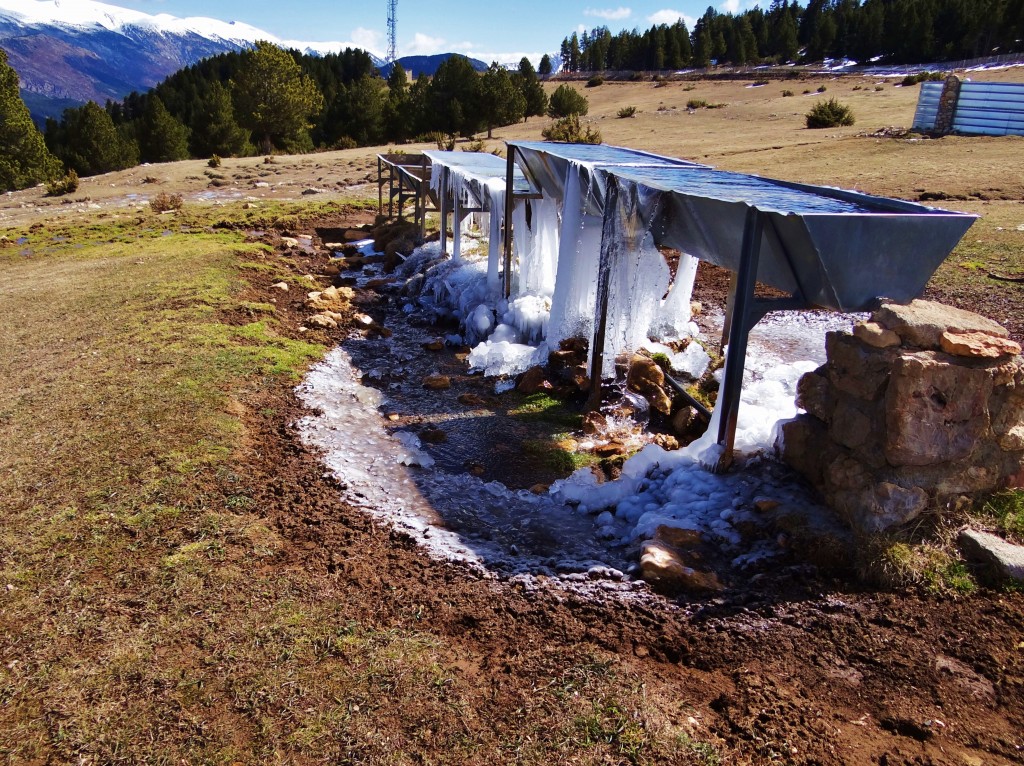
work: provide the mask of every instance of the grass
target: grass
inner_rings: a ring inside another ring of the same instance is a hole
[[[992,496],[982,503],[976,514],[984,521],[993,525],[997,531],[1008,539],[1019,544],[1024,544],[1024,490],[1006,490]]]
[[[966,564],[959,558],[952,537],[940,535],[908,540],[905,536],[877,534],[858,547],[859,569],[862,577],[868,582],[893,590],[918,587],[933,595],[959,597],[968,596],[977,589],[977,583]]]

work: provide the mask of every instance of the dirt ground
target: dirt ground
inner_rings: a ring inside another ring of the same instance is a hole
[[[1024,763],[1024,596],[986,589],[966,597],[880,592],[794,561],[772,578],[705,598],[592,599],[560,590],[481,578],[458,565],[432,560],[406,536],[386,528],[344,503],[340,487],[300,440],[292,424],[302,413],[289,384],[254,392],[242,409],[246,448],[234,468],[256,491],[254,506],[284,541],[276,556],[259,564],[261,576],[295,578],[307,592],[331,605],[333,619],[385,631],[407,627],[413,614],[419,631],[448,648],[440,656],[471,709],[446,713],[464,719],[465,738],[485,748],[488,738],[518,730],[543,739],[544,733],[522,729],[546,684],[558,682],[569,696],[583,681],[561,677],[559,669],[593,664],[595,674],[613,672],[671,716],[681,742],[709,743],[661,758],[627,746],[616,716],[607,712],[594,738],[615,745],[586,763],[857,764],[971,766]],[[729,168],[914,197],[917,189],[940,189],[978,210],[995,204],[999,231],[990,235],[1018,259],[1021,240],[1008,226],[1021,215],[1022,184],[1017,140],[958,139],[897,145],[854,136],[861,126],[827,137],[787,136],[768,155],[747,145],[760,140],[755,117],[732,150],[713,150],[711,134],[697,136],[697,152],[682,151],[675,140],[690,131],[686,109],[649,120],[680,120],[679,134],[650,127],[650,141],[637,144],[615,130],[610,105],[601,108],[606,141],[691,156],[713,157]],[[79,201],[63,206],[32,191],[10,195],[0,203],[0,223],[9,227],[47,218],[63,210],[134,208],[154,189],[180,192],[191,200],[300,198],[305,189],[320,189],[310,199],[373,195],[374,159],[364,149],[305,157],[225,160],[224,186],[213,186],[200,161],[123,172],[84,181]],[[1020,341],[1024,304],[1019,285],[992,287],[982,272],[977,281],[937,280],[928,295],[957,302],[1008,323]],[[282,326],[296,338],[307,312],[295,291],[286,299],[271,288],[272,277],[254,273],[249,301],[274,301]],[[371,705],[382,728],[411,729],[410,718],[427,714],[428,705],[392,710],[387,700],[402,698],[402,689],[380,686]],[[897,111],[870,112],[868,127],[905,123],[910,96],[887,85],[885,92],[862,92],[841,81],[852,99],[889,99]],[[332,751],[332,763],[391,762],[367,744],[352,740]],[[313,233],[314,225],[353,226],[368,223],[371,213],[352,213],[333,220],[304,222],[288,233]],[[328,262],[323,255],[293,252],[289,257],[296,274],[321,273]],[[712,304],[724,296],[722,277],[703,269],[698,297]],[[896,171],[919,150],[935,164],[922,181]],[[735,84],[700,84],[691,95],[738,99],[744,92]],[[855,158],[860,151],[888,156],[884,181]],[[436,744],[410,763],[455,762]],[[1003,198],[995,201],[970,196],[982,179]],[[962,167],[952,145],[977,154],[981,164]],[[594,89],[611,103],[625,103],[613,85]],[[663,91],[647,82],[644,98],[664,100]],[[953,266],[951,275],[975,278],[978,269]],[[230,704],[223,702],[208,715],[227,718]],[[754,112],[778,107],[754,104]]]

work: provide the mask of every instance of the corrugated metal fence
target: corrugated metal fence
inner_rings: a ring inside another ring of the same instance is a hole
[[[953,132],[969,134],[998,135],[1024,135],[1024,83],[996,83],[962,82],[952,122]],[[922,82],[913,128],[925,132],[934,131],[939,109],[939,102],[945,84],[941,82]]]

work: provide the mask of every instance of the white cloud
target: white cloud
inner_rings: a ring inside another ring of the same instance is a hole
[[[412,42],[402,47],[401,55],[431,55],[439,53],[447,52],[452,49],[444,38],[434,37],[418,32],[414,36]]]
[[[725,0],[720,6],[723,12],[730,13],[734,14],[738,12],[740,8],[740,0]]]
[[[366,28],[358,27],[352,31],[350,37],[354,45],[377,55],[383,50],[383,35],[378,31]]]
[[[670,9],[664,9],[656,12],[647,17],[647,20],[653,24],[661,24],[672,25],[681,19],[687,25],[688,29],[692,30],[696,23],[697,19],[693,17],[676,10]]]
[[[528,58],[535,67],[539,66],[540,60],[544,54],[539,52],[503,52],[483,51],[470,47],[456,51],[470,57],[483,61],[489,65],[493,62],[497,62],[502,65],[513,65],[517,67],[520,60],[524,57]]]
[[[633,14],[631,8],[621,6],[613,9],[600,9],[588,8],[584,10],[584,15],[601,18],[609,21],[622,20],[630,17]]]

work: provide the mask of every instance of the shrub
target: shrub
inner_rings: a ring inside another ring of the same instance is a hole
[[[601,143],[601,133],[588,127],[584,130],[577,115],[573,114],[558,120],[542,131],[542,135],[546,140],[562,142],[596,144]]]
[[[556,118],[563,118],[572,115],[586,115],[588,111],[588,102],[585,96],[578,92],[567,84],[563,84],[558,87],[550,97],[548,111],[549,116]]]
[[[641,72],[632,72],[629,79],[634,82],[641,82],[645,80],[645,75]]]
[[[807,127],[812,129],[827,128],[842,126],[849,126],[854,124],[854,118],[851,108],[831,98],[827,101],[821,101],[815,104],[805,117]]]
[[[71,193],[77,190],[79,185],[79,178],[75,170],[71,169],[63,177],[51,179],[46,185],[47,195],[55,197]]]
[[[161,213],[173,210],[180,210],[183,205],[183,197],[179,194],[169,194],[162,192],[154,197],[150,202],[151,209],[156,213]]]
[[[771,82],[767,79],[762,78],[754,81],[752,84],[753,87],[759,87],[768,85]]]
[[[357,148],[358,144],[356,140],[347,135],[343,135],[334,142],[333,148],[337,150],[344,150]]]
[[[852,88],[853,91],[858,91],[862,90],[862,86],[858,85]]]
[[[600,76],[595,75],[595,76],[590,77],[586,84],[586,87],[591,88],[600,86],[604,83],[604,79]]]
[[[637,109],[635,106],[627,106],[618,110],[617,115],[620,118],[629,118],[635,116]]]
[[[788,89],[786,89],[782,91],[782,96],[785,97],[792,97],[795,95],[793,91]]]
[[[215,154],[210,157],[207,164],[211,168],[219,168],[222,163],[221,157]]]
[[[460,150],[467,152],[484,152],[486,149],[485,141],[481,140],[475,140],[464,145]]]
[[[708,102],[704,99],[698,99],[694,98],[687,101],[687,109],[695,110],[697,109],[708,108]]]
[[[884,86],[880,84],[874,87],[874,91],[877,92],[884,90]]]
[[[827,91],[827,87],[826,85],[822,85],[817,88],[817,92],[819,93],[823,93]]]
[[[805,95],[809,94],[812,92],[808,89],[805,89],[801,92]]]

